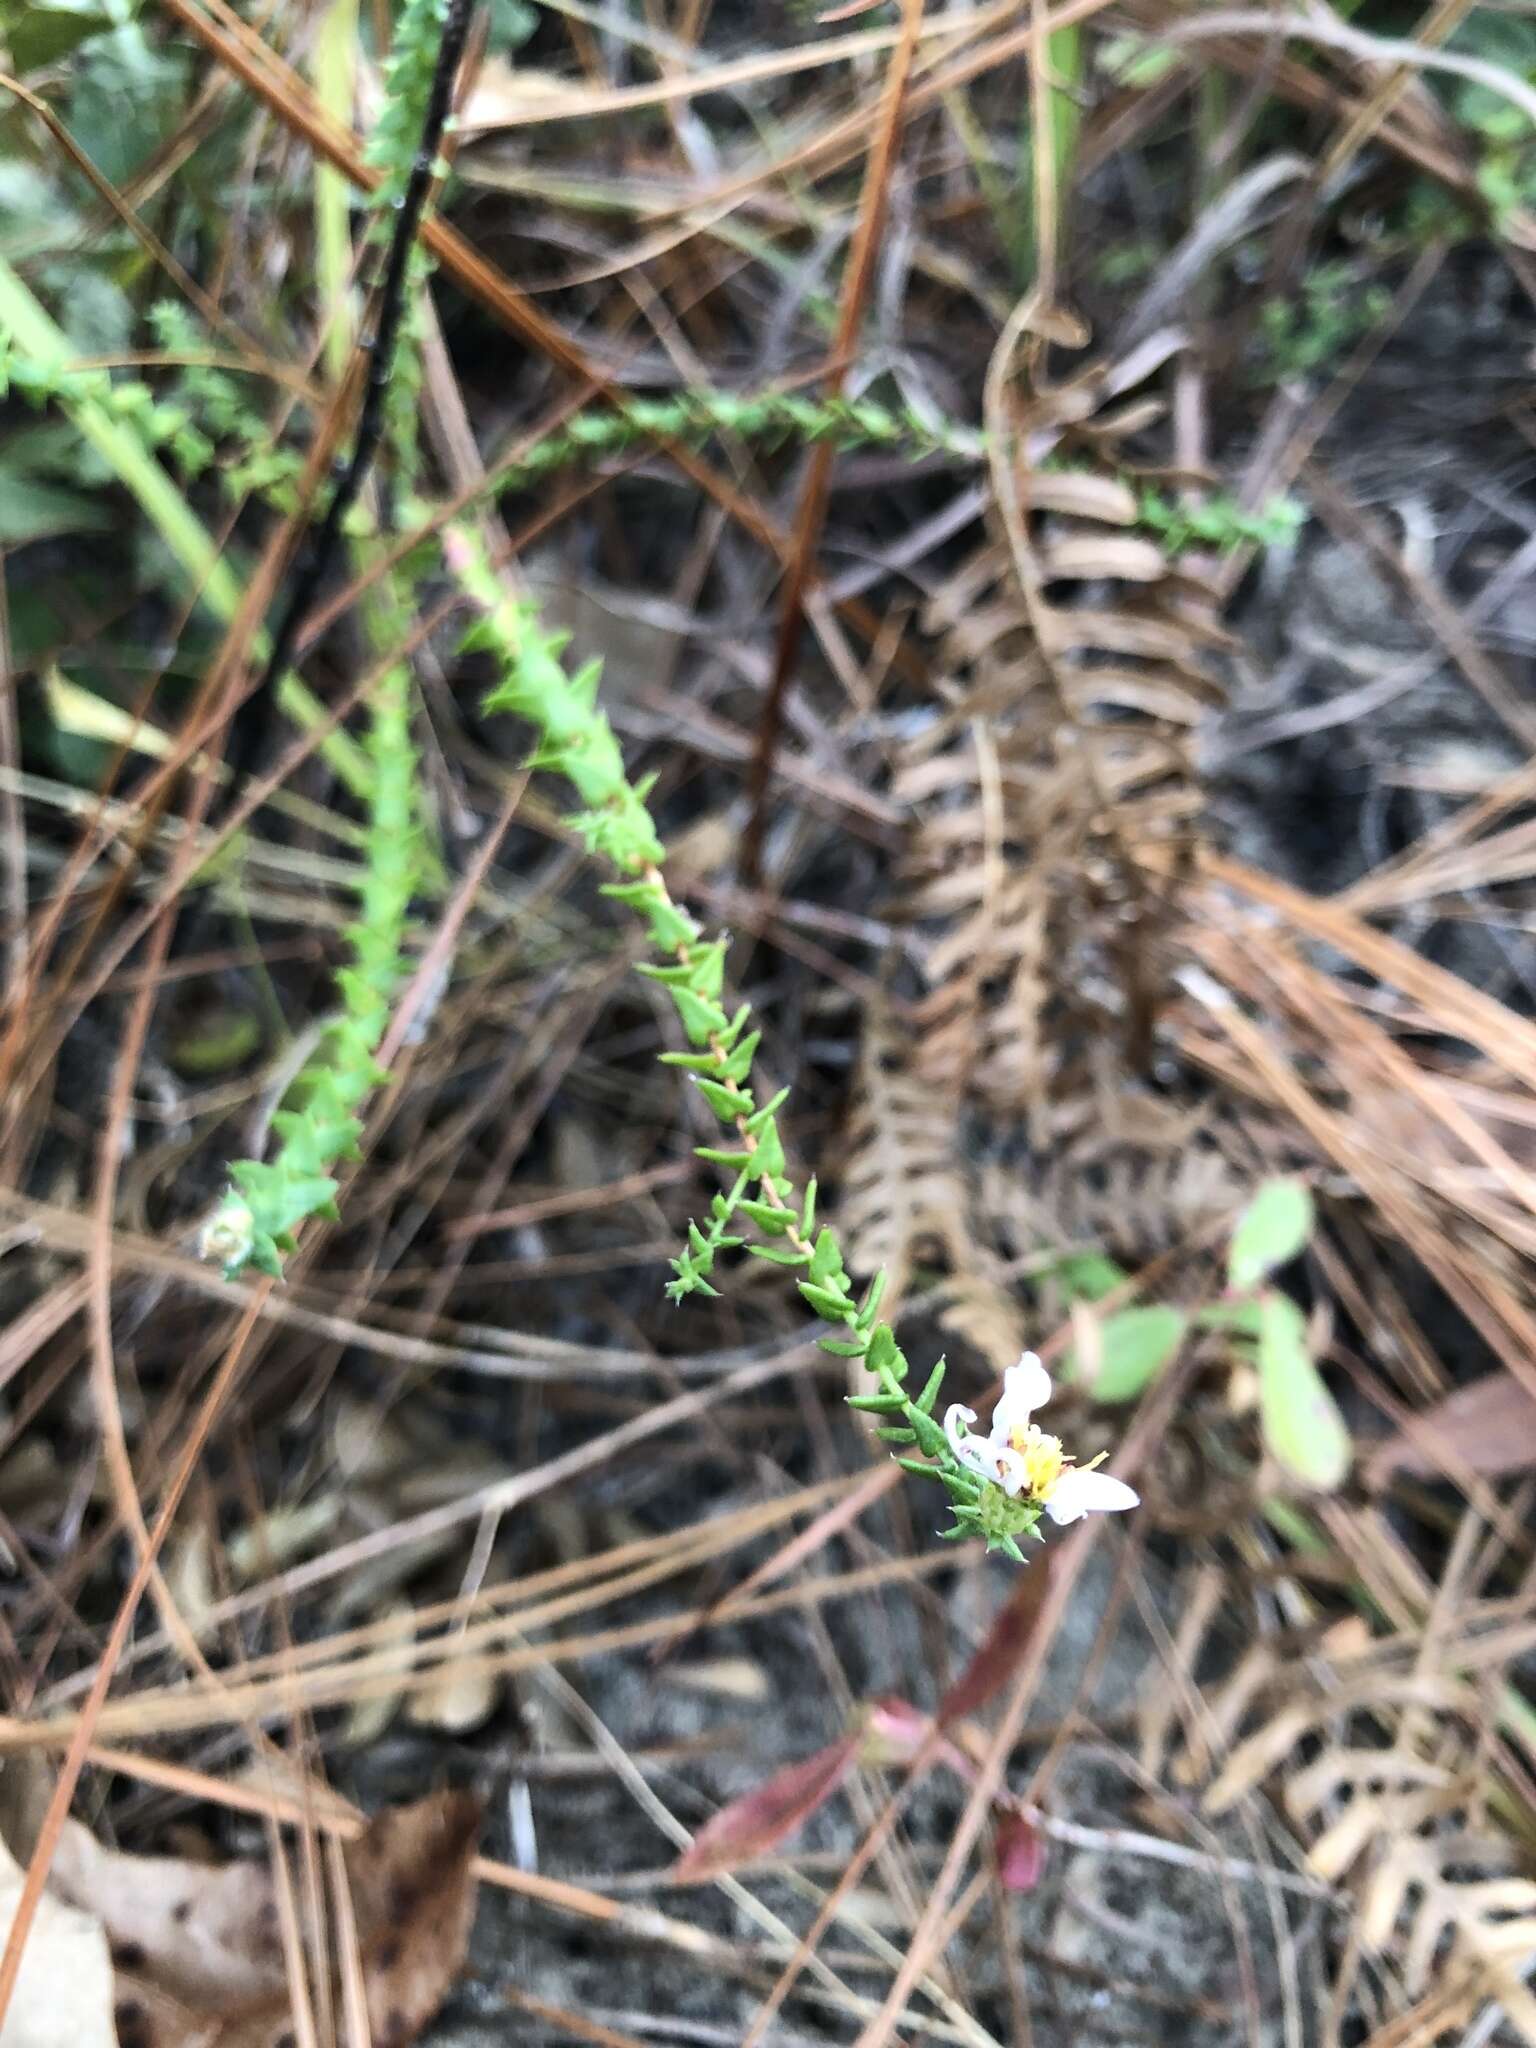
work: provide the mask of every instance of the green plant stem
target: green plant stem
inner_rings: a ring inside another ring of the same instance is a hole
[[[375,193],[375,220],[384,249],[383,272],[369,315],[360,398],[351,449],[315,527],[303,533],[286,593],[274,625],[263,683],[285,673],[305,620],[347,531],[347,516],[362,494],[393,421],[414,442],[415,408],[391,407],[391,392],[417,376],[411,314],[413,272],[419,289],[426,268],[416,258],[417,237],[438,170],[438,148],[451,107],[452,89],[469,28],[473,0],[406,0],[386,71],[384,104],[369,156],[385,173]]]
[[[272,1162],[238,1161],[231,1168],[233,1188],[204,1231],[203,1255],[217,1259],[231,1277],[249,1264],[277,1276],[298,1224],[313,1215],[336,1216],[334,1165],[355,1157],[362,1126],[357,1111],[385,1077],[373,1058],[387,1025],[392,1000],[403,972],[401,946],[418,867],[416,805],[416,760],[410,732],[411,678],[407,665],[397,664],[382,675],[372,694],[368,747],[374,771],[358,915],[346,932],[353,963],[338,976],[344,1007],[328,1031],[323,1053],[300,1079],[306,1096],[300,1108],[279,1111],[272,1120],[281,1141]]]
[[[317,161],[314,172],[317,281],[325,324],[323,358],[331,383],[339,384],[346,372],[352,348],[355,323],[351,272],[352,254],[350,223],[351,189],[348,181],[328,163]],[[347,131],[352,127],[358,35],[358,0],[330,0],[316,42],[314,59],[315,87],[322,107]]]
[[[1021,152],[1024,232],[1019,241],[1025,260],[1020,266],[1026,279],[1053,279],[1060,250],[1061,210],[1073,188],[1081,119],[1077,94],[1082,82],[1083,63],[1081,29],[1075,24],[1053,31],[1045,39],[1045,65],[1053,81],[1044,94],[1032,89],[1030,123],[1044,105],[1045,151],[1038,150],[1031,125],[1026,125]],[[1043,185],[1043,174],[1049,174],[1051,191],[1050,230],[1058,246],[1037,247],[1036,183]]]
[[[420,870],[417,766],[410,730],[413,679],[408,662],[393,660],[373,688],[367,744],[374,770],[359,915],[347,932],[353,963],[338,977],[344,1008],[328,1033],[324,1056],[300,1077],[306,1099],[273,1117],[281,1143],[271,1162],[243,1160],[231,1166],[232,1189],[204,1233],[204,1250],[233,1272],[250,1263],[276,1276],[302,1222],[313,1214],[335,1218],[337,1185],[331,1168],[358,1155],[360,1109],[384,1077],[375,1060],[403,968],[401,949],[410,899]],[[267,660],[279,670],[335,548],[353,529],[347,515],[369,486],[375,452],[387,435],[403,480],[415,482],[416,406],[393,404],[401,384],[413,393],[418,377],[416,336],[408,305],[416,232],[437,168],[437,151],[469,18],[469,0],[407,0],[386,71],[384,106],[370,153],[385,173],[376,197],[375,224],[387,247],[365,392],[352,453],[304,564],[294,578]],[[353,345],[346,295],[348,215],[340,199],[316,189],[327,275],[333,294],[333,361],[344,371]],[[410,620],[400,576],[386,575],[370,586],[363,608],[364,630],[382,658],[408,640]],[[349,27],[355,31],[355,7],[340,0],[325,38],[329,88],[342,112],[351,102]],[[353,560],[365,574],[380,541],[355,537]]]

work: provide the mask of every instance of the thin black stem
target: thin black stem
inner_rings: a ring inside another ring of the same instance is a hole
[[[262,695],[289,668],[302,624],[313,605],[337,547],[346,515],[356,501],[375,460],[383,433],[385,406],[405,309],[410,259],[433,182],[443,131],[451,108],[454,83],[467,38],[475,0],[450,0],[437,56],[427,110],[405,191],[396,202],[396,216],[371,328],[358,343],[370,358],[352,454],[335,488],[323,520],[306,543],[255,694]]]

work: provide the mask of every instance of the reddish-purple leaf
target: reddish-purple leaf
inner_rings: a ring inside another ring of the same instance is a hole
[[[1028,1648],[1047,1591],[1050,1552],[1039,1553],[1018,1577],[1014,1590],[995,1617],[987,1635],[970,1662],[940,1702],[937,1718],[941,1724],[969,1715],[986,1703],[1012,1675]]]
[[[1454,1474],[1458,1464],[1486,1477],[1498,1477],[1536,1466],[1536,1401],[1509,1373],[1499,1372],[1482,1377],[1453,1391],[1421,1414],[1415,1427],[1387,1439],[1371,1454],[1370,1475],[1379,1485],[1396,1470],[1427,1479]]]
[[[1044,1863],[1044,1841],[1039,1831],[1024,1814],[1016,1810],[1006,1810],[998,1816],[995,1833],[996,1852],[1000,1879],[1007,1889],[1019,1892],[1030,1892],[1039,1881]]]
[[[674,1882],[693,1882],[732,1869],[767,1853],[803,1824],[835,1793],[853,1769],[864,1741],[863,1730],[857,1730],[799,1762],[786,1767],[723,1808],[702,1828],[672,1870]]]

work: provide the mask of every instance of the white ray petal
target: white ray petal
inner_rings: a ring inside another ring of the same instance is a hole
[[[1087,1513],[1123,1511],[1139,1504],[1139,1497],[1132,1488],[1112,1475],[1095,1470],[1070,1469],[1061,1476],[1046,1503],[1046,1513],[1059,1525],[1071,1524]]]
[[[1026,1487],[1028,1471],[1024,1458],[1004,1443],[991,1442],[986,1446],[986,1476],[993,1479],[1011,1497],[1015,1497]]]
[[[951,1447],[959,1456],[967,1439],[968,1426],[975,1424],[977,1412],[960,1404],[951,1404],[945,1412],[944,1430]]]
[[[944,1428],[957,1463],[984,1480],[994,1480],[996,1475],[997,1448],[988,1437],[970,1434],[963,1424],[975,1421],[975,1412],[956,1403],[946,1411]]]
[[[1004,1375],[1004,1389],[994,1411],[991,1430],[994,1438],[1006,1441],[1015,1433],[1027,1429],[1034,1411],[1050,1399],[1052,1390],[1050,1378],[1037,1356],[1026,1352]]]

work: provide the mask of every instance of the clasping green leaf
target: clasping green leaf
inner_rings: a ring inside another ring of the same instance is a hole
[[[1299,1254],[1310,1237],[1314,1222],[1314,1205],[1308,1188],[1297,1178],[1270,1179],[1260,1187],[1235,1226],[1228,1257],[1228,1280],[1233,1290],[1248,1291]]]
[[[1184,1313],[1165,1304],[1126,1308],[1104,1318],[1098,1329],[1098,1354],[1090,1375],[1087,1361],[1075,1347],[1067,1359],[1066,1376],[1078,1380],[1095,1401],[1109,1405],[1134,1400],[1163,1370],[1176,1353],[1188,1326]]]
[[[1305,1319],[1296,1304],[1276,1290],[1267,1290],[1261,1298],[1258,1355],[1261,1427],[1267,1448],[1286,1472],[1306,1486],[1325,1493],[1337,1490],[1349,1473],[1353,1452],[1350,1432],[1309,1351]]]

